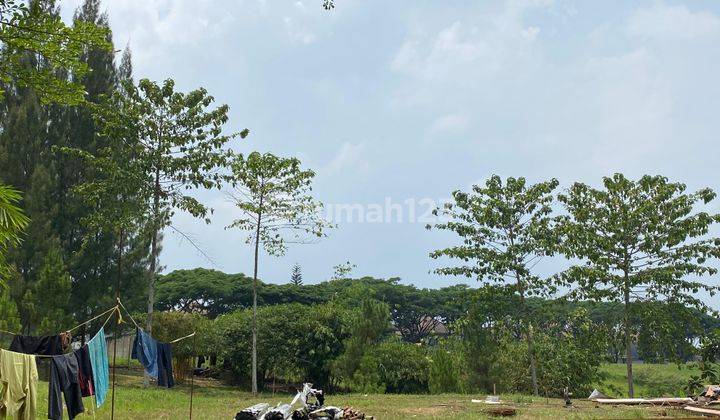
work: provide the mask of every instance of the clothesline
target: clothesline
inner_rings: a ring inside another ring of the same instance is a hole
[[[124,309],[126,313],[134,325],[139,329],[145,331],[135,320],[119,298],[117,300],[117,304],[109,309],[63,332],[71,332],[76,330],[84,325],[86,325],[107,314],[109,314],[101,328],[104,328],[112,317],[114,311],[117,311],[118,315],[118,323],[124,322],[120,311],[120,308]],[[190,334],[170,341],[169,344],[173,344],[196,335],[196,331]],[[23,335],[2,329],[0,329],[0,333],[4,333],[12,335]],[[53,356],[41,355],[35,355],[38,357],[51,357]]]
[[[130,319],[136,327],[137,328],[143,331],[145,331],[134,319],[130,313],[120,300],[119,298],[118,300],[118,304],[123,308]],[[173,344],[188,338],[194,337],[196,333],[195,331],[190,334],[176,339],[168,342],[168,344]]]
[[[83,326],[88,324],[93,321],[117,309],[118,309],[118,305],[116,305],[96,316],[77,325],[67,330],[60,332],[71,332]],[[0,333],[4,333],[12,335],[22,335],[22,334],[0,329]],[[103,326],[107,323],[107,319],[103,325]]]
[[[33,354],[36,358],[50,358],[54,357],[53,355]],[[105,321],[101,329],[104,328],[107,323],[112,317],[112,312]],[[100,315],[106,314],[111,311],[107,311]],[[5,350],[13,353],[17,353],[10,350]],[[117,305],[111,309],[112,310],[116,309]],[[96,319],[97,317],[93,318]],[[92,338],[91,340],[88,341],[92,341]],[[20,354],[25,354],[23,353],[22,353]],[[94,335],[93,338],[95,337]]]

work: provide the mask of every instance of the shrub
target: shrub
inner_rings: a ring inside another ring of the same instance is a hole
[[[358,392],[418,393],[426,393],[428,389],[428,379],[429,361],[424,348],[420,345],[405,343],[394,338],[369,349],[363,356],[357,369],[352,378],[351,389]]]
[[[341,353],[343,334],[341,328],[339,309],[333,304],[310,306],[298,304],[285,304],[258,308],[258,372],[261,378],[279,377],[287,380],[308,381],[322,387],[330,383],[330,361],[334,359]],[[220,356],[224,366],[234,374],[234,380],[244,382],[249,379],[251,366],[251,310],[241,310],[220,317],[215,321],[217,333],[219,337]]]
[[[467,345],[456,339],[450,339],[440,342],[435,348],[430,351],[430,358],[428,384],[429,392],[434,394],[445,393],[468,393],[471,389],[470,368],[467,361]]]
[[[575,312],[564,322],[549,330],[538,331],[534,333],[539,388],[544,395],[561,396],[565,387],[575,395],[588,395],[592,390],[592,385],[599,377],[599,367],[605,354],[604,339],[601,334],[588,319],[585,310],[581,309]],[[526,343],[518,340],[508,333],[503,339],[496,367],[502,372],[498,375],[502,380],[503,390],[510,392],[531,392],[528,351]]]

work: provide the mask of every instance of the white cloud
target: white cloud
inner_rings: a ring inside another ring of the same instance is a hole
[[[311,31],[308,28],[297,22],[291,17],[286,16],[282,19],[285,25],[286,32],[290,40],[295,43],[299,43],[305,45],[312,44],[317,40],[317,36]]]
[[[692,12],[685,5],[673,6],[658,4],[653,7],[639,10],[631,16],[627,24],[627,30],[628,34],[645,38],[668,39],[693,39],[705,37],[717,37],[720,33],[720,18],[715,14],[705,11]]]
[[[351,173],[367,171],[370,167],[370,162],[366,155],[366,146],[364,142],[356,143],[344,142],[336,155],[325,165],[319,171],[319,175],[335,175],[341,172]]]
[[[455,132],[464,130],[468,125],[469,119],[466,115],[458,114],[449,114],[438,118],[433,121],[430,127],[430,133],[434,135],[442,134],[450,132]]]

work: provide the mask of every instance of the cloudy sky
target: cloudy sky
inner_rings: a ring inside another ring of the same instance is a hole
[[[348,260],[357,265],[354,275],[399,276],[403,281],[427,287],[445,286],[458,280],[429,274],[434,266],[427,252],[453,242],[453,238],[425,228],[420,216],[434,203],[493,174],[527,177],[531,182],[556,177],[565,185],[575,181],[597,184],[602,176],[620,171],[634,177],[644,174],[662,174],[687,183],[691,189],[707,186],[719,189],[717,133],[720,127],[720,3],[709,1],[591,1],[537,0],[500,2],[336,0],[336,10],[324,11],[321,0],[286,1],[278,0],[105,0],[116,45],[133,49],[135,76],[161,80],[172,76],[183,91],[202,86],[231,108],[230,130],[251,129],[251,136],[234,147],[239,152],[258,150],[300,157],[304,164],[317,172],[315,195],[330,205],[359,204],[366,210],[396,202],[403,207],[382,224],[339,221],[340,227],[318,244],[292,247],[284,258],[262,257],[261,277],[271,282],[286,283],[293,263],[301,264],[307,283],[328,279],[334,265]],[[215,207],[215,222],[209,226],[185,216],[176,217],[176,225],[194,238],[213,261],[209,261],[179,236],[168,231],[161,260],[167,270],[205,266],[229,272],[251,272],[251,253],[240,232],[223,230],[236,213],[221,193],[203,193],[198,195]],[[62,0],[63,13],[68,16],[80,1]],[[541,268],[551,273],[561,263],[547,260]]]

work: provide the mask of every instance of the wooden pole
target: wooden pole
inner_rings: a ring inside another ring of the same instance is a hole
[[[189,415],[189,419],[192,420],[193,403],[194,383],[194,364],[195,366],[194,358],[196,354],[196,336],[193,336],[193,348],[192,353],[190,370],[191,378],[190,400]]]
[[[116,324],[113,345],[112,386],[111,411],[111,419],[114,419],[115,399],[116,377],[116,366],[117,344],[120,327],[120,284],[122,273],[122,258],[124,242],[124,230],[120,228],[119,237],[118,264],[118,270],[116,282]]]

